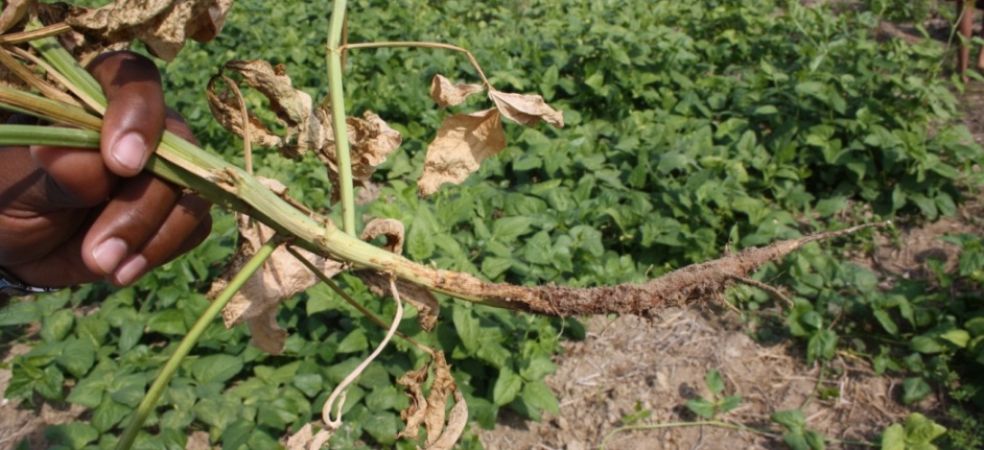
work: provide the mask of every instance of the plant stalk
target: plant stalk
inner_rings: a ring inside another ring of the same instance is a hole
[[[180,364],[197,342],[201,335],[223,308],[242,287],[246,282],[267,260],[279,244],[279,240],[275,235],[261,247],[236,275],[218,297],[209,306],[202,314],[182,340],[161,371],[138,406],[132,419],[128,424],[116,446],[116,450],[128,450],[132,445],[146,418],[154,408],[159,398],[166,388]]]
[[[347,131],[347,121],[344,96],[341,43],[346,11],[346,0],[334,0],[330,23],[326,54],[328,68],[329,96],[338,168],[343,230],[350,235],[356,236],[354,193],[349,141]]]

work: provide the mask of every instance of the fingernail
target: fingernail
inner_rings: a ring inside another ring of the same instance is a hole
[[[121,238],[110,238],[100,244],[93,250],[92,255],[96,263],[103,272],[107,274],[113,273],[127,254],[128,250],[127,245]]]
[[[117,282],[122,285],[128,285],[134,282],[146,269],[148,265],[147,259],[141,255],[137,255],[121,265],[116,272],[115,277]]]
[[[148,153],[146,143],[142,136],[135,132],[126,133],[116,141],[112,150],[113,157],[123,166],[134,171],[142,169],[145,162],[145,158]]]

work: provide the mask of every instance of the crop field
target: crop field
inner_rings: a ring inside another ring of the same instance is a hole
[[[213,321],[181,363],[135,439],[134,449],[302,449],[287,440],[312,423],[317,430],[332,392],[386,339],[393,338],[345,391],[337,409],[343,419],[324,448],[453,448],[434,441],[457,404],[467,405],[467,424],[452,445],[462,449],[774,449],[875,448],[893,450],[984,448],[984,171],[984,78],[975,73],[966,84],[952,70],[958,37],[951,2],[884,0],[842,1],[758,0],[501,0],[497,1],[351,0],[346,8],[345,43],[442,42],[469,50],[485,73],[480,76],[464,54],[437,48],[360,48],[354,44],[344,52],[344,111],[360,119],[371,110],[403,137],[401,143],[356,190],[355,225],[360,231],[378,217],[400,221],[403,256],[419,264],[540,291],[628,284],[643,291],[675,270],[783,241],[823,235],[739,275],[717,274],[722,282],[642,309],[622,309],[618,291],[584,310],[505,309],[501,303],[461,301],[436,288],[434,310],[390,299],[389,285],[351,268],[282,301],[273,320],[287,333],[280,354],[261,349],[249,327]],[[0,449],[113,449],[166,362],[205,311],[242,240],[235,212],[215,207],[213,233],[202,245],[122,289],[101,282],[0,305]],[[218,37],[207,43],[189,41],[171,62],[159,61],[168,105],[184,116],[204,149],[239,167],[246,165],[243,140],[214,118],[205,89],[230,60],[267,60],[316,102],[328,102],[330,2],[236,0]],[[503,119],[504,147],[459,184],[447,183],[426,197],[417,181],[432,168],[429,149],[450,116],[503,107],[480,94],[442,109],[429,94],[435,75],[511,93],[539,94],[559,115],[542,114],[530,127]],[[334,175],[314,153],[289,159],[267,145],[252,148],[256,175],[281,181],[292,198],[341,226],[347,220]],[[243,104],[275,133],[290,132],[267,97],[242,82]],[[440,400],[440,424],[406,424],[424,393],[437,393],[442,382],[453,386]],[[451,381],[427,375],[445,357]],[[399,314],[396,337],[386,331]],[[406,381],[423,368],[416,385]],[[576,311],[641,314],[580,314]]]

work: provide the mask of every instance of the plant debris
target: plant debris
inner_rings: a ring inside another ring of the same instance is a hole
[[[443,108],[460,104],[473,94],[483,91],[484,87],[479,84],[464,84],[466,83],[455,84],[442,75],[438,74],[432,78],[430,90],[430,96],[439,106]]]

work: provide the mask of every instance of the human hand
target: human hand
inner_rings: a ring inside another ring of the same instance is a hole
[[[40,287],[63,287],[104,279],[121,286],[131,284],[148,271],[199,244],[210,232],[211,222],[208,202],[142,170],[166,129],[187,140],[195,142],[190,130],[180,117],[166,110],[159,72],[150,60],[129,51],[103,54],[90,64],[89,70],[102,86],[108,101],[101,134],[100,152],[82,149],[42,147],[0,147],[0,266],[27,284]]]

